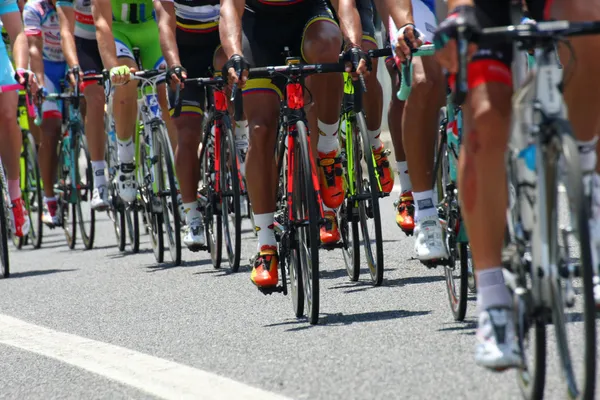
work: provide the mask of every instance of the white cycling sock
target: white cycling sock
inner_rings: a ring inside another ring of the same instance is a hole
[[[197,219],[201,219],[201,215],[197,200],[192,202],[188,203],[183,203],[184,212],[185,214],[186,224],[189,226],[192,221]]]
[[[577,141],[580,157],[580,161],[581,167],[583,172],[587,172],[594,171],[596,167],[597,157],[596,152],[596,148],[598,140],[598,136],[589,141]]]
[[[105,187],[106,183],[105,168],[106,164],[105,160],[101,160],[99,161],[91,161],[92,169],[93,169],[94,181],[94,187],[97,188],[104,185]]]
[[[327,124],[319,120],[318,123],[319,136],[318,137],[318,151],[321,153],[328,153],[339,149],[338,134],[339,121],[333,124]]]
[[[415,208],[415,212],[414,219],[417,223],[420,219],[430,217],[437,215],[437,211],[433,197],[433,191],[431,190],[420,192],[413,192],[413,196],[416,207]]]
[[[258,235],[258,251],[260,251],[263,246],[276,246],[277,244],[274,232],[274,213],[265,213],[261,214],[255,214],[254,217],[255,229]]]
[[[124,164],[133,163],[134,159],[135,151],[135,146],[131,137],[124,140],[117,138],[118,150],[118,158],[120,163]]]
[[[375,130],[368,130],[368,134],[371,146],[374,150],[380,149],[383,144],[383,143],[380,138],[381,130],[381,128],[379,128]]]
[[[495,267],[484,270],[476,271],[477,295],[477,308],[479,313],[492,307],[510,307],[512,304],[512,298],[508,289],[505,284],[502,267]]]
[[[400,189],[400,193],[404,193],[412,190],[412,185],[408,171],[408,166],[406,161],[397,161],[397,171],[399,179]]]

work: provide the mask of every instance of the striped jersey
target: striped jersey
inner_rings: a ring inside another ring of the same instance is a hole
[[[75,36],[85,39],[92,40],[96,40],[95,27],[91,9],[91,0],[57,0],[57,7],[72,8],[74,9],[75,17]]]
[[[218,31],[220,7],[219,0],[162,0],[174,3],[177,25],[177,29],[187,33],[196,34],[205,34]]]
[[[113,22],[130,23],[135,24],[153,20],[155,19],[154,14],[153,0],[111,0],[113,15]]]

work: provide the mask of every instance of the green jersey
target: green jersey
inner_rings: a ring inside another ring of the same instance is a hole
[[[113,21],[116,22],[129,23],[134,24],[141,23],[155,19],[154,16],[153,0],[111,0],[113,15]]]

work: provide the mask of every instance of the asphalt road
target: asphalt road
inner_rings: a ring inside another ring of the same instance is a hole
[[[159,398],[249,398],[340,399],[520,399],[515,372],[491,373],[475,366],[473,359],[475,321],[474,299],[470,300],[466,322],[454,323],[449,307],[441,269],[429,270],[411,258],[413,239],[405,237],[395,225],[391,198],[382,199],[386,271],[383,287],[372,287],[365,272],[358,283],[348,281],[340,251],[321,252],[321,324],[315,327],[293,317],[291,299],[278,294],[264,296],[251,285],[247,266],[235,275],[213,269],[207,253],[192,253],[184,249],[184,266],[157,265],[144,235],[141,254],[119,253],[110,222],[104,215],[98,218],[95,250],[67,249],[61,231],[46,231],[42,250],[11,251],[12,278],[0,281],[0,398],[16,399],[46,399],[63,398],[84,399]],[[561,378],[551,336],[546,398],[559,400],[567,395]],[[248,229],[243,240],[243,260],[247,260],[257,248],[253,235]]]

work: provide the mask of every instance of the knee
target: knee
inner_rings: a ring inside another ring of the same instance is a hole
[[[427,70],[416,72],[413,76],[412,87],[410,96],[410,100],[413,104],[415,103],[428,108],[432,106],[432,102],[441,103],[443,96],[443,89],[444,81],[442,76],[435,71]]]
[[[467,146],[472,142],[476,147],[478,152],[485,156],[504,154],[508,138],[510,123],[510,96],[506,101],[507,107],[497,102],[493,102],[488,99],[483,99],[472,102],[472,129],[468,132],[467,141]]]
[[[313,23],[308,29],[304,40],[303,53],[304,58],[310,63],[334,63],[338,61],[342,45],[342,38],[338,26],[328,21],[318,21]]]
[[[274,140],[276,134],[277,126],[275,122],[264,119],[258,119],[249,121],[250,133],[250,139],[249,144],[250,148],[254,147],[258,149],[262,148],[266,150],[273,147],[271,145]]]
[[[92,89],[91,87],[86,88],[84,95],[85,95],[86,107],[86,113],[89,115],[104,115],[104,106],[105,100],[104,93],[101,87],[98,86]]]

